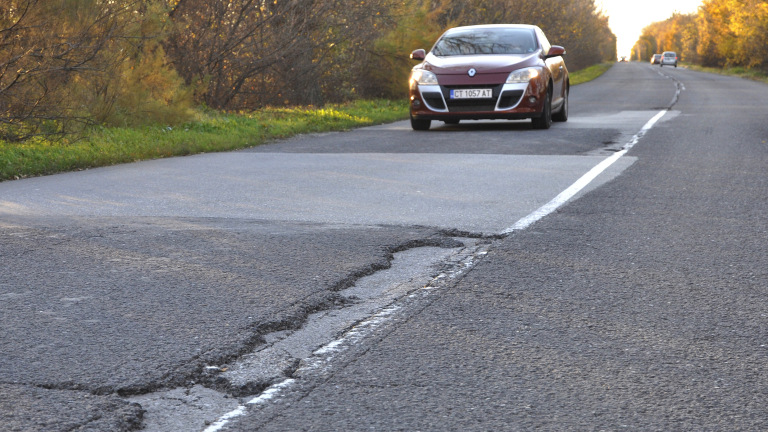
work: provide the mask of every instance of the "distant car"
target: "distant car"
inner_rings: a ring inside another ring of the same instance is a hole
[[[678,59],[677,55],[675,52],[667,51],[662,54],[662,58],[660,64],[661,68],[665,65],[674,65],[674,67],[677,67]]]
[[[562,57],[565,53],[565,48],[550,44],[540,28],[533,25],[509,25],[505,24],[458,27],[447,30],[437,41],[428,54],[422,49],[414,50],[410,58],[423,61],[412,69],[409,84],[409,94],[411,125],[414,130],[428,130],[432,119],[455,125],[464,119],[531,119],[534,129],[548,129],[553,121],[568,121],[569,74]]]
[[[619,60],[619,62],[628,62],[627,57],[625,56],[621,56]]]
[[[662,54],[654,54],[651,59],[650,63],[653,64],[660,64],[662,59]]]

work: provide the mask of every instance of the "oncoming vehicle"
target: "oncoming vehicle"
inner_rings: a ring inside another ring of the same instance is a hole
[[[531,119],[535,129],[548,129],[553,121],[568,121],[569,75],[562,56],[566,53],[563,47],[550,45],[542,30],[532,25],[480,25],[453,28],[443,34],[427,54],[422,48],[411,52],[411,58],[424,61],[412,69],[409,82],[410,111],[411,125],[414,130],[429,130],[431,121],[437,120],[456,125],[463,119]]]
[[[662,54],[654,54],[651,59],[650,63],[653,64],[661,64]]]
[[[660,64],[661,68],[665,65],[674,65],[674,67],[677,67],[678,58],[675,52],[667,51],[662,54],[662,58]]]

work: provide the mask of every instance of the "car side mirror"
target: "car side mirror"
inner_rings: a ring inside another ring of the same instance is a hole
[[[424,49],[418,49],[414,51],[410,54],[410,58],[414,60],[421,60],[423,61],[425,59],[426,53]]]
[[[546,58],[561,56],[566,54],[566,50],[563,47],[559,46],[553,45],[548,52],[545,57]]]

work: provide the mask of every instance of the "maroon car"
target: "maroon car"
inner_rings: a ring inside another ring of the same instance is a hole
[[[449,124],[456,124],[463,119],[531,119],[534,129],[548,129],[553,121],[567,121],[568,114],[569,76],[562,57],[565,53],[565,48],[550,45],[540,28],[530,25],[479,25],[454,28],[444,32],[427,55],[423,49],[413,51],[410,58],[424,61],[413,68],[410,78],[410,104],[411,124],[414,130],[428,130],[432,120],[439,120]]]

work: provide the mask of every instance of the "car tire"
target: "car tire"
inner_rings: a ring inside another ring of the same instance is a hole
[[[532,118],[532,126],[534,129],[545,130],[550,128],[552,122],[551,103],[551,89],[552,88],[548,89],[544,104],[544,108],[542,113],[540,117],[536,118]]]
[[[415,119],[411,116],[410,118],[412,129],[416,131],[425,131],[430,129],[431,124],[431,120],[417,119]]]
[[[456,125],[460,123],[460,120],[446,120],[443,122],[447,125]]]
[[[563,103],[561,107],[558,112],[552,115],[552,120],[558,122],[566,122],[568,119],[568,112],[569,88],[567,88],[564,94],[564,98]]]

